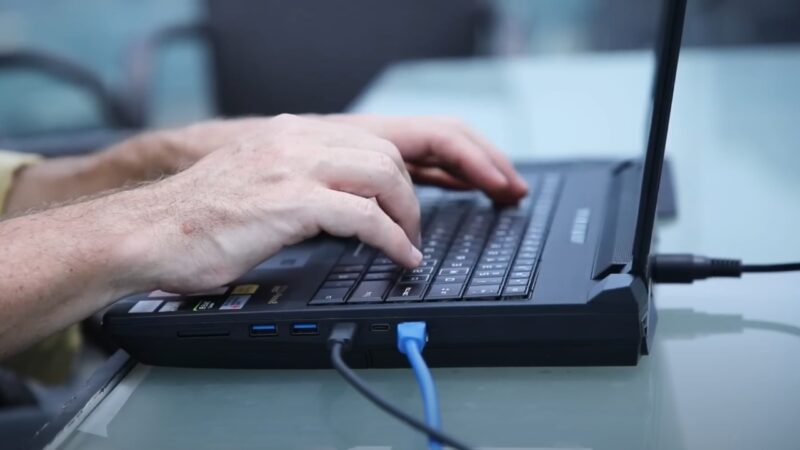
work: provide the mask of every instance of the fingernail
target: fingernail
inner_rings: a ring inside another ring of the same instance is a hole
[[[411,259],[413,263],[413,266],[416,267],[421,263],[422,259],[422,254],[416,247],[412,246],[411,247]]]

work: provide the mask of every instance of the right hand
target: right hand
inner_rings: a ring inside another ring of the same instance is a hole
[[[155,287],[175,292],[193,292],[229,283],[285,246],[297,243],[322,232],[341,237],[352,236],[378,249],[403,266],[416,267],[423,257],[418,249],[420,232],[420,209],[403,159],[393,143],[354,127],[285,115],[274,118],[259,130],[206,156],[188,169],[164,180],[126,193],[138,199],[144,209],[136,213],[140,227],[135,246],[141,256],[130,272],[143,274]]]

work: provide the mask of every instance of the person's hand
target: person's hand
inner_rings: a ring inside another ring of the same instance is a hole
[[[332,115],[320,117],[325,120],[349,124],[365,129],[393,142],[398,148],[414,181],[423,184],[431,184],[456,189],[481,189],[494,199],[503,202],[514,202],[526,194],[528,186],[502,152],[478,132],[459,119],[439,116],[395,117],[368,115]]]
[[[226,284],[282,248],[324,232],[337,236],[353,236],[382,251],[393,260],[407,267],[417,266],[423,257],[414,245],[419,245],[420,211],[406,167],[396,146],[389,141],[355,127],[286,115],[271,119],[256,130],[210,154],[188,169],[162,181],[123,193],[118,197],[134,211],[136,243],[125,245],[135,253],[128,271],[154,281],[154,287],[176,292],[190,292]]]
[[[374,115],[342,115],[303,116],[312,119],[356,127],[391,141],[398,149],[414,181],[423,184],[433,184],[456,189],[480,189],[499,202],[513,202],[524,196],[527,191],[526,183],[515,170],[507,158],[489,141],[462,121],[448,117],[429,116],[409,117],[393,117]],[[245,135],[269,128],[270,118],[245,118],[202,122],[183,128],[156,132],[147,137],[151,143],[149,159],[165,173],[172,173],[187,167],[211,152]]]

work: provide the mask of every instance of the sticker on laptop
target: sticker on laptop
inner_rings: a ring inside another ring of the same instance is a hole
[[[164,303],[164,305],[159,309],[158,313],[173,312],[178,311],[181,306],[182,306],[184,302],[180,301],[168,301]]]
[[[155,311],[161,304],[163,300],[140,300],[132,306],[128,313],[150,313]]]
[[[205,291],[195,293],[187,294],[187,296],[215,296],[224,295],[228,290],[227,286],[221,287]]]
[[[249,295],[232,295],[220,306],[219,310],[238,310],[243,309],[246,304],[249,300],[251,296]]]
[[[251,295],[256,293],[260,285],[254,284],[247,284],[245,285],[238,285],[232,290],[231,294],[236,295]]]
[[[180,296],[180,294],[167,292],[166,291],[158,290],[154,290],[148,294],[149,299],[150,298],[157,297],[173,297]]]
[[[193,309],[193,311],[202,311],[211,310],[215,308],[215,302],[212,300],[201,300],[196,303]]]

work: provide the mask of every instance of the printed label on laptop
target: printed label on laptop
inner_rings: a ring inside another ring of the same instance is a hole
[[[192,309],[194,311],[203,311],[212,310],[216,308],[216,302],[212,300],[201,300],[196,303]]]
[[[179,310],[183,306],[185,302],[181,301],[168,301],[157,311],[160,313],[171,312],[175,312]]]
[[[241,285],[235,286],[231,293],[235,295],[251,295],[256,293],[259,287],[259,284],[247,284],[245,285]]]
[[[249,295],[232,295],[220,306],[219,310],[238,310],[243,309],[249,300],[251,296]]]
[[[134,304],[128,312],[131,313],[150,313],[155,311],[161,304],[163,300],[140,300]]]

